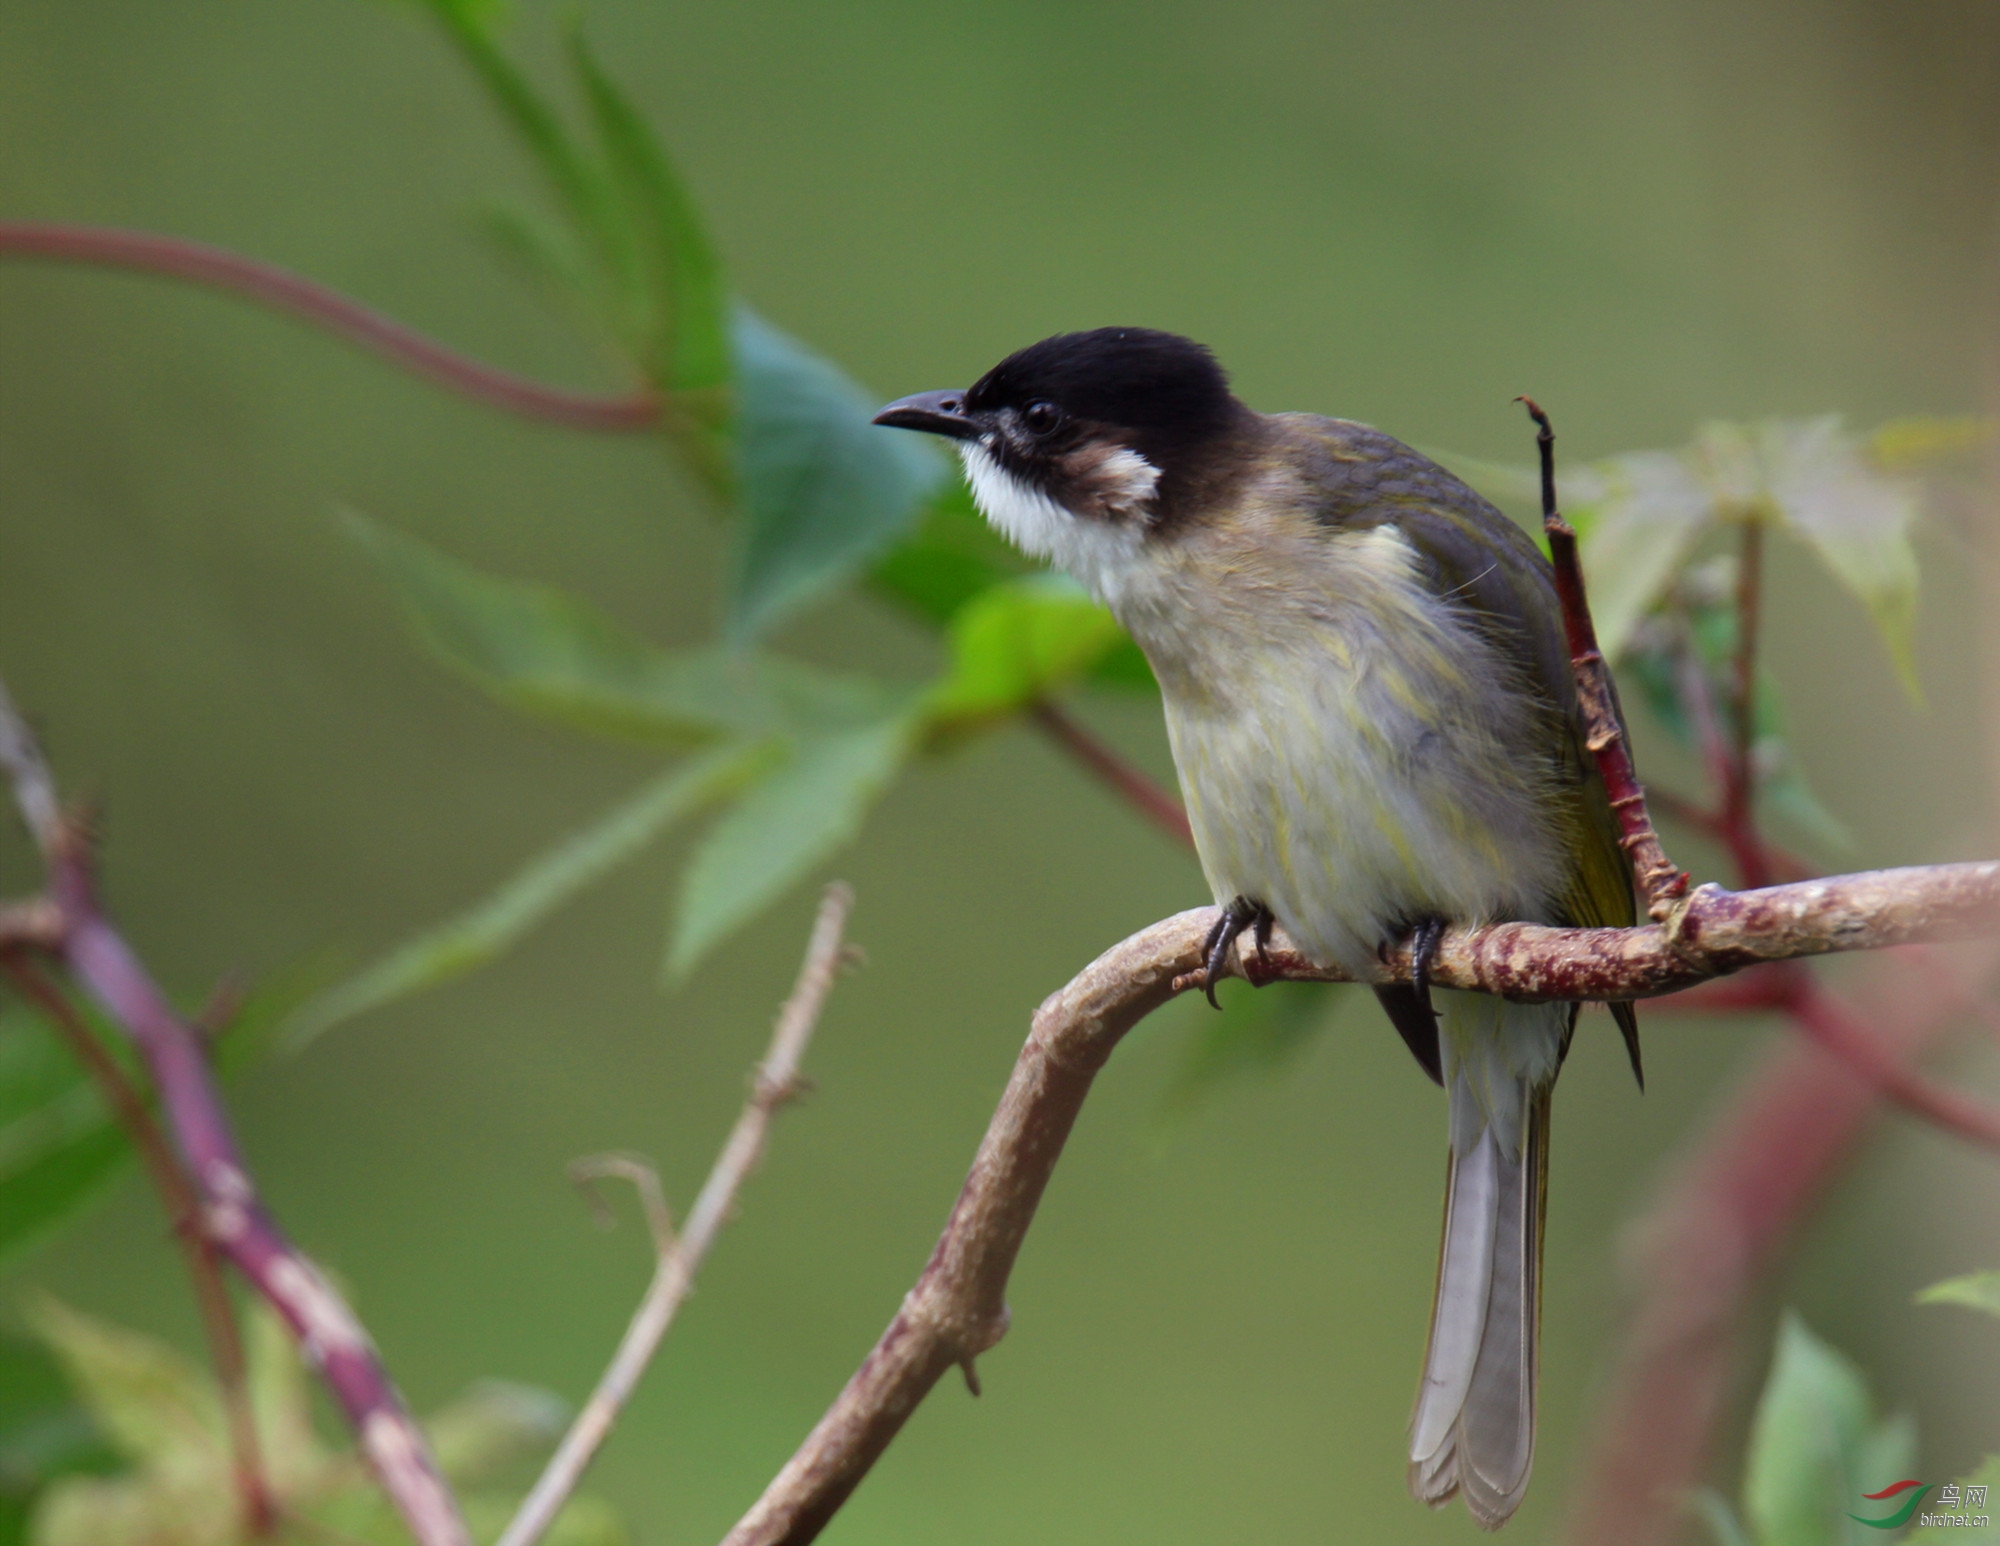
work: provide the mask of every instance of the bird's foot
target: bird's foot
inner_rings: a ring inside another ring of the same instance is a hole
[[[1408,936],[1410,955],[1410,983],[1426,1008],[1430,1009],[1429,974],[1438,952],[1446,925],[1443,918],[1432,915],[1420,919],[1413,925]]]
[[[1246,928],[1251,930],[1259,962],[1266,961],[1268,943],[1274,922],[1273,914],[1265,904],[1240,895],[1222,908],[1203,942],[1204,990],[1212,1007],[1219,1008],[1215,987],[1231,948]]]

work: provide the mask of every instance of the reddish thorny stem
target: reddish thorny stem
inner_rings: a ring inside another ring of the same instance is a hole
[[[427,1445],[363,1329],[339,1294],[288,1240],[260,1199],[233,1136],[201,1041],[171,1007],[138,958],[101,912],[91,873],[87,834],[63,813],[41,750],[0,682],[0,762],[12,783],[18,807],[44,860],[49,895],[59,920],[58,953],[77,982],[131,1041],[147,1067],[181,1164],[198,1200],[201,1231],[283,1318],[355,1431],[362,1452],[420,1546],[470,1546],[470,1535]]]

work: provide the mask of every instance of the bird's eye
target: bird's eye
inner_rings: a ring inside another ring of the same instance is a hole
[[[1030,432],[1038,436],[1045,436],[1059,427],[1063,420],[1062,411],[1053,403],[1046,401],[1037,401],[1027,406],[1022,416],[1023,422]]]

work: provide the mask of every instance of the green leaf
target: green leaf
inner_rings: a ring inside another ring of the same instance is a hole
[[[109,1443],[128,1460],[156,1470],[226,1468],[226,1433],[220,1402],[211,1376],[163,1341],[89,1317],[45,1295],[28,1301],[23,1313],[34,1331],[56,1355],[70,1383]]]
[[[1756,448],[1771,501],[1784,524],[1813,547],[1830,570],[1868,608],[1913,701],[1924,701],[1914,662],[1914,633],[1919,575],[1911,534],[1920,503],[1916,485],[1881,472],[1843,430],[1837,415],[1803,421],[1773,421],[1756,427]]]
[[[0,1331],[0,1546],[19,1546],[26,1541],[30,1514],[41,1491],[53,1480],[63,1475],[100,1473],[115,1469],[118,1461],[85,1411],[76,1403],[58,1362],[44,1345]]]
[[[927,696],[926,713],[933,730],[958,731],[1012,713],[1097,667],[1126,638],[1113,616],[1073,581],[1059,574],[1042,571],[989,588],[967,603],[951,623],[951,663],[946,674]]]
[[[732,324],[738,398],[737,449],[743,512],[729,605],[728,631],[738,642],[755,637],[804,603],[873,562],[914,526],[944,481],[945,465],[921,437],[871,424],[878,403],[829,362],[740,306]]]
[[[475,228],[537,293],[568,320],[584,322],[592,329],[602,328],[608,315],[601,277],[593,272],[568,230],[540,213],[508,201],[493,200],[476,211]]]
[[[1960,1484],[1960,1503],[1956,1509],[1940,1504],[1933,1493],[1926,1512],[1969,1518],[1965,1527],[1939,1523],[1921,1527],[1905,1538],[1909,1546],[1938,1546],[1942,1543],[1952,1543],[1956,1546],[2000,1546],[2000,1455],[1989,1455],[1977,1471]],[[1976,1506],[1968,1505],[1964,1493],[1966,1484],[1985,1488],[1986,1502]],[[1983,1515],[1987,1521],[1984,1525],[1973,1525],[1969,1520]]]
[[[1760,1546],[1857,1546],[1882,1536],[1849,1516],[1867,1511],[1863,1495],[1907,1475],[1915,1454],[1914,1430],[1905,1419],[1875,1424],[1867,1386],[1855,1365],[1813,1335],[1795,1313],[1787,1312],[1780,1327],[1773,1364],[1753,1424],[1744,1483],[1744,1506]]]
[[[643,351],[648,305],[635,236],[609,176],[574,141],[555,112],[499,48],[492,34],[492,7],[460,0],[428,0],[429,6],[548,181],[580,233],[589,241],[607,276],[613,309],[607,324],[637,354]]]
[[[964,479],[952,479],[929,504],[917,529],[883,556],[869,576],[870,590],[923,622],[940,627],[981,591],[1031,571],[1033,565],[995,532],[978,512]]]
[[[1580,533],[1580,555],[1600,647],[1609,659],[1623,652],[1640,620],[1670,584],[1715,516],[1714,501],[1682,453],[1640,452],[1611,458],[1561,474],[1558,487],[1564,511]]]
[[[1986,1270],[1951,1278],[1929,1286],[1914,1296],[1916,1304],[1951,1304],[1982,1310],[2000,1317],[2000,1270]]]
[[[88,1078],[54,1028],[26,1006],[0,1003],[0,1259],[32,1242],[92,1199],[130,1156],[128,1145]]]
[[[418,637],[436,657],[508,706],[597,734],[674,746],[720,735],[761,736],[800,725],[871,717],[880,712],[881,690],[872,684],[755,654],[715,649],[676,654],[646,642],[580,598],[551,588],[500,579],[474,571],[419,540],[349,511],[346,522],[390,576]]]
[[[720,266],[694,206],[651,128],[599,66],[579,30],[571,33],[571,59],[593,114],[615,183],[629,212],[650,307],[644,361],[652,380],[675,395],[685,409],[700,404],[706,429],[717,434],[726,426],[731,367],[727,303]]]
[[[493,960],[562,904],[637,854],[674,824],[743,786],[775,754],[771,743],[731,742],[665,772],[607,814],[536,858],[470,910],[409,940],[376,963],[310,1001],[288,1021],[283,1038],[285,1049],[296,1052],[331,1027],[416,992],[449,981]]]
[[[572,1415],[569,1404],[552,1392],[537,1387],[497,1380],[482,1380],[424,1421],[440,1469],[455,1486],[477,1485],[519,1463],[533,1460],[549,1451],[561,1437]]]
[[[713,947],[776,899],[857,834],[867,812],[911,752],[915,738],[916,716],[905,713],[856,728],[801,737],[785,760],[724,814],[703,840],[683,874],[675,927],[666,967],[669,980],[681,980]]]

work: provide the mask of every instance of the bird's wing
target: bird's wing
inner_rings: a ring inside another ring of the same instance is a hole
[[[1636,919],[1630,870],[1595,758],[1588,749],[1551,565],[1528,534],[1449,471],[1380,431],[1353,422],[1292,417],[1308,450],[1307,476],[1323,496],[1320,520],[1345,530],[1393,523],[1423,559],[1434,592],[1464,607],[1549,711],[1558,785],[1569,796],[1558,803],[1572,860],[1560,921],[1576,926],[1627,926]]]

